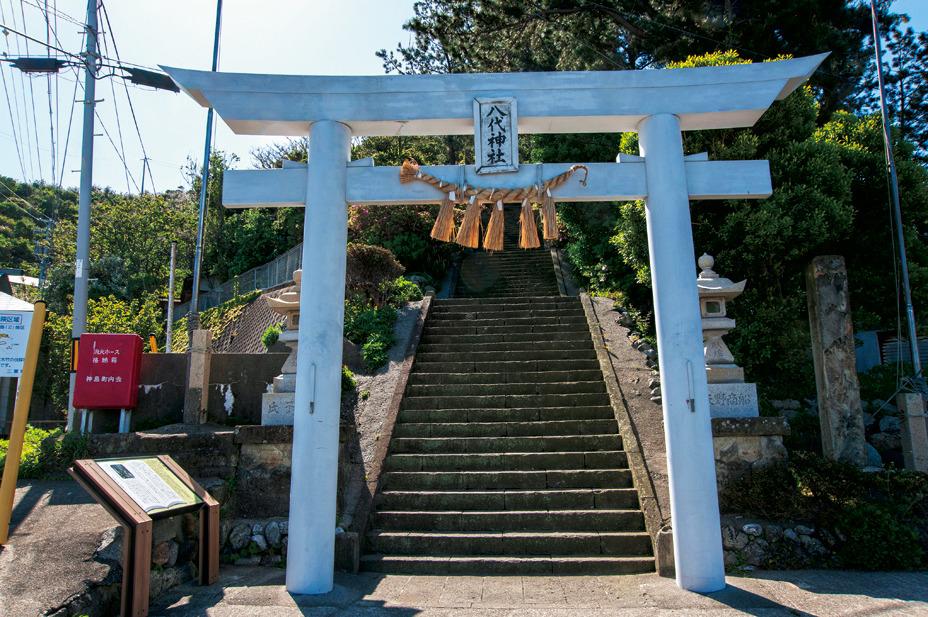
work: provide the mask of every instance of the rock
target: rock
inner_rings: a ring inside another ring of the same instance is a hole
[[[661,388],[658,386],[650,389],[650,394],[653,396],[660,396],[661,394]]]
[[[167,566],[171,551],[170,546],[170,541],[165,541],[159,543],[153,547],[151,560],[153,565],[162,567]]]
[[[244,523],[240,523],[235,525],[229,534],[228,542],[231,547],[235,552],[241,549],[248,543],[251,535],[251,529],[249,525]]]
[[[261,561],[261,556],[251,556],[240,558],[235,560],[234,565],[239,566],[255,566],[260,565]]]
[[[264,523],[257,522],[251,525],[251,535],[258,535],[263,534],[264,527]]]
[[[878,451],[874,446],[869,443],[866,444],[867,452],[867,467],[875,468],[879,469],[883,467],[882,459]]]
[[[763,532],[763,527],[759,524],[754,523],[745,524],[742,528],[743,532],[750,536],[759,537]]]
[[[722,533],[723,547],[730,550],[743,550],[749,541],[749,537],[744,533],[736,531],[732,526],[725,526]]]
[[[865,429],[871,428],[876,423],[876,419],[872,414],[868,413],[863,413],[863,418]]]
[[[782,538],[783,534],[783,529],[778,525],[768,524],[765,529],[765,537],[769,542],[773,542],[778,540]]]
[[[735,566],[738,562],[738,558],[736,554],[732,551],[724,551],[724,565],[727,567]]]
[[[901,434],[897,434],[880,432],[871,436],[871,444],[880,452],[884,452],[901,449]]]
[[[783,537],[789,541],[798,543],[800,541],[797,533],[792,529],[785,529],[783,532]]]
[[[282,536],[279,523],[276,521],[271,521],[264,527],[264,536],[272,547],[278,548],[281,544],[281,538]]]
[[[121,525],[107,530],[102,535],[100,543],[94,553],[94,559],[101,562],[119,564],[122,560],[122,550],[123,528]]]
[[[765,540],[758,538],[746,546],[743,552],[746,561],[749,565],[756,566],[761,566],[765,564],[767,559],[767,550],[769,546]]]
[[[656,360],[657,358],[657,352],[655,349],[648,347],[643,352],[648,359],[651,360]]]
[[[653,402],[659,405],[663,404],[662,403],[662,399],[661,396],[651,396],[650,399]]]
[[[814,528],[802,525],[797,525],[794,529],[797,534],[802,535],[810,535],[814,533]]]
[[[168,567],[172,567],[177,564],[179,553],[180,545],[175,541],[172,540],[168,542],[169,546],[169,550],[168,559],[166,564]]]
[[[800,539],[802,547],[812,556],[822,556],[827,555],[828,551],[822,542],[815,538],[808,535],[802,535]]]
[[[261,559],[261,566],[276,566],[282,564],[282,557],[279,555],[267,555]]]
[[[227,519],[223,519],[220,523],[220,538],[219,542],[220,548],[224,547],[228,539],[232,526],[231,521]]]
[[[651,388],[659,388],[660,386],[660,380],[652,377],[648,382],[648,387]]]
[[[288,520],[278,522],[281,533],[281,534],[285,536],[288,535]]]
[[[901,433],[901,422],[898,417],[890,416],[885,416],[879,420],[879,428],[882,433],[897,434]]]
[[[268,543],[263,534],[253,534],[251,537],[251,541],[255,543],[258,549],[262,552],[267,551],[268,547]]]

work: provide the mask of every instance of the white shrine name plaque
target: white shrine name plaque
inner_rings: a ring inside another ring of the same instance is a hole
[[[502,98],[475,98],[473,103],[475,135],[475,171],[479,174],[500,173],[517,171],[519,167],[518,156],[518,120],[516,99],[510,97]]]

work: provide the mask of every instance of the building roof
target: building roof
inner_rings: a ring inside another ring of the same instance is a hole
[[[34,309],[33,305],[28,302],[18,299],[11,295],[1,292],[0,293],[0,310],[5,311],[33,311]]]

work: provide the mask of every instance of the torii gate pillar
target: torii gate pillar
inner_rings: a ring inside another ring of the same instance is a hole
[[[302,259],[303,271],[300,299],[302,322],[299,329],[299,350],[296,377],[298,385],[295,398],[289,521],[290,525],[286,582],[289,592],[301,594],[317,594],[329,592],[333,586],[334,531],[336,527],[336,504],[346,261],[347,226],[346,167],[349,158],[351,131],[346,125],[332,121],[317,121],[310,126],[309,156]]]
[[[713,443],[697,290],[692,281],[694,247],[679,119],[670,113],[646,117],[638,126],[640,154],[644,157],[647,182],[646,215],[659,363],[663,393],[662,399],[674,542],[674,556],[677,582],[684,589],[700,592],[718,591],[726,586],[721,541]]]

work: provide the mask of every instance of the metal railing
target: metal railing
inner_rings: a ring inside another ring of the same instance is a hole
[[[293,281],[292,273],[301,267],[302,249],[301,242],[270,262],[254,268],[236,276],[216,288],[201,292],[199,296],[199,307],[201,311],[217,306],[239,295],[256,290],[262,290],[272,288]],[[190,303],[186,302],[174,308],[174,319],[176,320],[186,316],[190,308]]]

